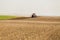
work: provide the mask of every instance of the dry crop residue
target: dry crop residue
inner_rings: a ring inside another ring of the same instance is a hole
[[[0,22],[0,40],[60,40],[60,23],[37,23],[33,22],[35,23],[31,22],[33,23],[29,22],[25,22],[21,21],[23,22]]]

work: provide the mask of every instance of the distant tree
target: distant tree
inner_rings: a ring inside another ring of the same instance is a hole
[[[34,12],[31,17],[33,18],[37,17],[37,16]]]

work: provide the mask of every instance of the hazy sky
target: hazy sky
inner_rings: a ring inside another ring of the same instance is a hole
[[[26,16],[30,16],[34,11],[37,15],[46,16],[60,16],[60,0],[0,0],[0,14],[3,15],[15,15]]]

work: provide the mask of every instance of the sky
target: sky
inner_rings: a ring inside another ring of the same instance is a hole
[[[22,16],[31,16],[33,14],[31,13],[36,13],[36,15],[43,16],[60,16],[60,0],[0,0],[0,15],[9,15]]]

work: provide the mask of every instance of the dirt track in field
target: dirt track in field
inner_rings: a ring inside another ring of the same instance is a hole
[[[29,21],[15,20],[0,20],[0,40],[60,40],[60,22],[54,22],[40,21]]]
[[[29,23],[60,23],[59,21],[52,21],[54,22],[50,21],[33,21],[29,20],[31,21],[23,20],[0,20],[0,22],[5,23],[3,22],[8,23],[16,22],[14,23],[18,22],[17,23],[21,22],[26,23],[26,22]]]

